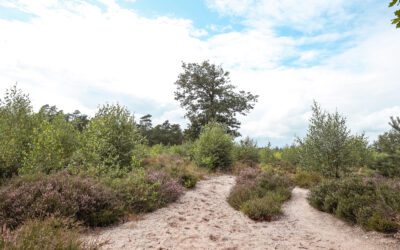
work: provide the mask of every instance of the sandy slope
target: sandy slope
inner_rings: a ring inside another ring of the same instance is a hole
[[[349,226],[329,215],[318,211],[309,206],[306,200],[307,190],[297,188],[293,189],[293,198],[285,204],[284,211],[285,215],[278,221],[272,222],[255,223],[239,212],[232,209],[226,202],[226,198],[235,181],[234,177],[228,176],[219,176],[199,183],[196,189],[188,192],[177,202],[168,207],[147,215],[141,221],[129,222],[117,227],[105,230],[98,234],[87,237],[91,239],[106,240],[109,244],[103,245],[103,249],[364,249],[400,249],[400,242],[396,240],[377,233],[365,233],[361,229]]]

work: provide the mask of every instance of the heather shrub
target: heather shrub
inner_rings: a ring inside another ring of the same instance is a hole
[[[48,176],[42,176],[26,178],[18,178],[0,190],[0,225],[4,224],[11,228],[15,228],[26,220],[38,218],[45,218],[51,216],[61,216],[74,218],[89,226],[104,226],[116,222],[122,214],[122,205],[112,190],[89,178],[74,176],[64,173],[60,173]]]
[[[224,170],[230,168],[233,161],[233,157],[232,152],[234,144],[233,143],[233,138],[228,134],[226,132],[222,125],[216,123],[212,123],[205,126],[199,138],[195,141],[194,146],[194,157],[195,161],[198,166],[207,168],[213,170],[219,169]]]
[[[166,205],[177,200],[183,192],[183,189],[175,179],[171,178],[171,176],[164,172],[162,171],[152,170],[150,171],[149,171],[147,175],[147,179],[149,182],[154,184],[158,186],[159,200],[159,207],[161,207]]]
[[[132,212],[143,213],[153,211],[168,204],[169,203],[177,200],[183,191],[181,186],[173,179],[165,173],[153,170],[147,172],[143,169],[136,169],[122,178],[111,178],[105,182],[117,193],[119,198],[124,202],[125,209]]]
[[[317,185],[321,182],[322,178],[323,177],[319,174],[315,172],[307,171],[299,169],[298,169],[295,174],[293,179],[295,184],[300,187],[304,188],[308,188],[313,187]]]
[[[384,180],[366,178],[353,177],[335,181],[333,180],[326,181],[319,185],[313,188],[309,197],[310,204],[320,210],[333,214],[342,219],[351,223],[359,224],[364,228],[368,230],[374,230],[387,233],[396,232],[400,227],[400,223],[397,218],[400,214],[400,199],[398,195],[400,188]]]
[[[43,250],[51,250],[55,249],[60,250],[90,249],[95,247],[85,246],[79,239],[79,227],[74,223],[67,219],[55,218],[49,218],[44,220],[30,220],[25,223],[18,229],[11,234],[7,239],[3,241],[3,248],[6,249],[24,250],[22,249]],[[0,247],[1,249],[1,242]]]
[[[281,207],[283,203],[291,197],[291,187],[292,185],[289,179],[285,176],[272,172],[262,172],[261,170],[254,168],[250,168],[242,171],[237,178],[237,183],[232,189],[228,197],[228,202],[234,209],[242,211],[252,219],[257,220],[271,220],[281,213]]]
[[[202,178],[205,172],[204,170],[199,168],[194,165],[189,161],[177,155],[165,154],[149,157],[144,160],[144,167],[159,170],[168,173],[171,177],[175,179],[183,186],[187,188],[194,188],[198,180]]]
[[[197,167],[192,164],[188,163],[189,164],[180,165],[176,165],[167,167],[163,170],[165,171],[173,178],[178,180],[179,184],[185,187],[190,189],[195,187],[199,179],[200,180],[203,176],[203,172],[197,168]]]
[[[242,204],[240,210],[251,218],[251,219],[259,221],[270,221],[274,218],[273,217],[278,215],[281,214],[281,203],[275,199],[272,195],[268,194],[260,198],[255,198],[247,201]]]
[[[233,156],[235,161],[240,162],[242,162],[250,166],[253,166],[259,163],[260,159],[259,150],[258,150],[256,142],[248,137],[246,137],[246,138],[240,141],[238,145],[235,145],[233,152]]]

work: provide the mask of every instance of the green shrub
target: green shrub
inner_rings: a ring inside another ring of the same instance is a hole
[[[294,181],[297,186],[304,188],[309,188],[313,187],[317,185],[321,182],[322,178],[320,174],[316,173],[317,172],[305,171],[300,169],[298,170],[297,170],[295,175],[294,176]]]
[[[173,178],[177,180],[183,186],[187,188],[194,188],[198,180],[202,178],[205,172],[204,170],[199,168],[189,161],[182,157],[177,155],[165,154],[160,155],[148,157],[143,161],[143,165],[147,168],[155,169],[163,171],[169,174]]]
[[[69,175],[65,173],[53,174],[55,175],[20,178],[18,178],[2,188],[0,191],[0,225],[6,225],[11,228],[15,228],[26,220],[39,218],[45,218],[51,216],[61,216],[74,218],[90,226],[104,226],[116,222],[123,214],[121,201],[116,198],[116,193],[112,190],[90,178]]]
[[[220,125],[215,123],[211,123],[205,127],[200,135],[199,139],[195,141],[194,148],[194,154],[195,160],[198,166],[207,168],[213,170],[219,169],[222,170],[230,168],[233,161],[233,157],[232,153],[233,147],[233,138],[226,133],[225,129]]]
[[[377,141],[374,143],[375,153],[373,156],[374,159],[371,165],[372,168],[376,170],[381,174],[388,177],[400,177],[400,131],[399,131],[393,127],[393,129],[379,136]]]
[[[310,204],[320,210],[334,214],[338,217],[346,221],[359,224],[368,230],[374,230],[389,233],[397,231],[400,227],[399,221],[395,220],[400,214],[400,199],[398,195],[400,188],[382,180],[372,179],[362,179],[358,177],[353,177],[340,180],[332,180],[326,181],[318,186],[313,188],[309,197]]]
[[[3,241],[3,248],[13,250],[23,250],[27,249],[38,250],[73,250],[94,248],[94,246],[85,246],[79,239],[79,227],[75,224],[67,219],[53,218],[49,218],[45,220],[29,220],[11,235],[8,239]],[[1,249],[1,242],[0,245],[0,250]]]
[[[243,203],[240,208],[241,211],[252,219],[254,220],[261,221],[270,221],[274,218],[273,217],[281,214],[281,202],[277,200],[270,194],[266,194],[266,195],[260,198],[257,198],[251,199]]]
[[[242,171],[237,178],[237,184],[232,189],[227,199],[228,203],[235,209],[241,211],[247,215],[252,219],[257,220],[266,220],[268,221],[274,218],[281,213],[281,205],[291,197],[291,182],[287,177],[271,172],[263,172],[255,168],[249,168]]]
[[[258,163],[259,163],[260,159],[259,151],[255,142],[248,137],[244,138],[246,139],[240,141],[239,145],[235,145],[233,152],[233,154],[235,161],[237,161],[245,163],[249,165],[249,166],[253,166]]]
[[[138,213],[150,212],[166,205],[171,202],[176,201],[183,191],[177,182],[166,174],[159,171],[154,171],[147,172],[143,169],[138,169],[126,175],[124,178],[110,178],[107,182],[118,195],[118,197],[124,202],[126,210]]]

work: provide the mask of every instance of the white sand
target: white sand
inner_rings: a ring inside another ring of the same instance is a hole
[[[272,222],[254,222],[241,213],[232,209],[225,200],[236,180],[231,176],[219,176],[198,183],[196,189],[189,191],[177,202],[167,207],[145,216],[142,220],[130,222],[113,228],[106,229],[95,235],[88,235],[87,240],[108,241],[102,249],[350,249],[358,249],[362,250],[373,249],[400,249],[400,241],[375,232],[367,233],[357,227],[350,226],[328,214],[317,211],[308,204],[306,198],[308,190],[298,188],[294,188],[292,199],[284,205],[284,215],[280,220]]]

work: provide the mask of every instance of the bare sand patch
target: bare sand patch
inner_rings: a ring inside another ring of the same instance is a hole
[[[254,222],[241,213],[232,209],[225,200],[231,188],[235,183],[235,177],[225,175],[198,182],[196,189],[189,191],[177,202],[155,212],[145,215],[141,220],[129,222],[113,228],[109,228],[88,236],[86,240],[106,241],[102,249],[350,249],[358,249],[362,250],[373,249],[400,249],[400,241],[396,239],[374,232],[365,232],[358,227],[351,226],[337,219],[330,215],[316,210],[309,205],[306,199],[308,191],[304,189],[294,188],[291,200],[284,205],[284,215],[278,221],[268,222]]]

